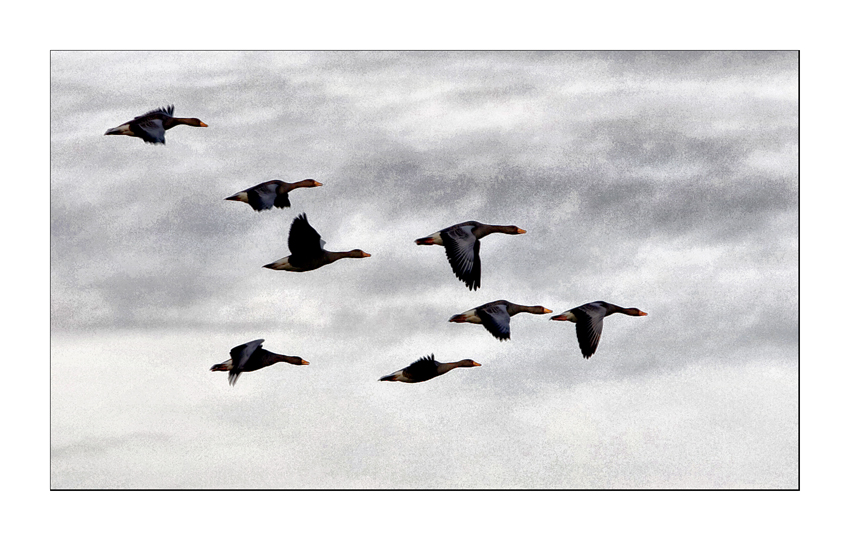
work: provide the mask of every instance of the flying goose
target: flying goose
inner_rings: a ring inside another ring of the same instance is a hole
[[[550,318],[557,321],[568,321],[576,323],[576,332],[580,348],[584,358],[589,358],[596,352],[601,336],[604,318],[615,313],[621,313],[632,316],[644,316],[648,314],[636,308],[625,308],[603,301],[596,301],[576,307]]]
[[[121,125],[106,131],[104,135],[124,135],[142,138],[146,143],[157,144],[165,144],[165,131],[179,125],[187,125],[197,127],[208,127],[205,123],[196,118],[179,118],[173,116],[174,106],[170,106],[152,110]]]
[[[416,383],[426,381],[459,367],[476,367],[482,365],[470,359],[465,359],[460,361],[443,363],[435,361],[433,353],[432,355],[421,358],[407,367],[383,377],[378,381],[396,381],[408,383]]]
[[[343,258],[362,258],[369,257],[372,255],[358,249],[345,252],[331,252],[324,249],[325,242],[321,238],[318,232],[308,223],[306,215],[302,213],[293,220],[288,237],[288,245],[291,255],[264,266],[266,268],[296,272],[301,272],[314,270]]]
[[[448,322],[482,324],[492,335],[501,341],[510,339],[510,318],[514,315],[523,312],[538,314],[551,313],[552,311],[542,306],[527,306],[515,304],[505,300],[498,300],[477,307],[451,317]]]
[[[446,255],[455,275],[471,290],[477,290],[481,284],[481,263],[479,255],[480,245],[480,239],[492,233],[501,233],[513,235],[523,234],[527,232],[515,226],[490,225],[474,221],[467,221],[449,227],[415,241],[417,245],[440,245],[445,247]]]
[[[292,183],[285,182],[281,180],[272,180],[264,182],[235,194],[224,199],[243,202],[248,204],[257,212],[270,209],[273,207],[282,208],[290,207],[289,192],[298,188],[306,188],[323,186],[321,183],[312,179],[307,179]]]
[[[265,339],[258,339],[233,348],[230,352],[230,359],[222,363],[213,365],[210,371],[229,371],[228,378],[230,386],[234,385],[242,372],[248,372],[257,370],[279,362],[284,362],[296,365],[310,365],[300,357],[275,354],[260,347]]]

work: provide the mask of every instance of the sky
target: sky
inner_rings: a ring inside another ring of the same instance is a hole
[[[798,58],[797,52],[51,52],[50,59],[50,488],[798,488],[798,289]],[[572,324],[526,313],[511,319],[512,340],[500,343],[480,326],[447,322],[452,315],[497,299],[550,308],[556,314],[595,299],[642,309],[649,317],[609,316],[597,354],[582,359]],[[492,235],[482,240],[482,288],[471,293],[452,273],[441,247],[416,246],[413,240],[465,220],[522,227],[525,236]],[[309,273],[274,272],[262,266],[288,254],[286,239],[292,219],[303,211],[332,250],[364,249],[372,258],[341,261]],[[172,128],[163,147],[127,137],[104,137],[103,132],[151,109],[174,103],[176,116],[199,117],[209,128]],[[225,360],[231,347],[259,338],[270,351],[304,357],[310,366],[278,365],[243,375],[235,387],[208,367]],[[224,197],[275,177],[290,182],[313,177],[324,186],[292,192],[292,208],[259,212]],[[376,380],[432,352],[441,362],[471,358],[481,363],[414,386]]]

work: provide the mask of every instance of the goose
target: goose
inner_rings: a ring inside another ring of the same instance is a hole
[[[157,144],[165,144],[165,131],[179,125],[187,125],[197,127],[207,127],[208,125],[196,118],[183,118],[173,117],[174,105],[150,111],[127,122],[117,127],[107,130],[104,135],[124,135],[142,138],[146,143]]]
[[[371,254],[358,249],[342,252],[331,252],[324,249],[325,242],[321,238],[318,232],[308,223],[306,215],[302,213],[293,220],[288,237],[288,245],[291,255],[263,266],[268,269],[301,272],[314,270],[343,258],[362,258],[371,257]]]
[[[581,352],[584,358],[589,358],[596,352],[601,336],[604,318],[615,313],[621,313],[632,316],[647,316],[648,314],[636,308],[625,308],[603,301],[596,301],[582,305],[550,318],[557,321],[568,321],[576,323],[576,332]]]
[[[551,313],[553,311],[541,306],[526,306],[512,303],[505,300],[497,300],[450,317],[449,322],[461,323],[465,322],[470,323],[481,324],[495,337],[501,341],[510,339],[510,317],[522,312],[537,314]]]
[[[229,371],[228,378],[229,384],[233,387],[242,372],[248,372],[257,370],[279,362],[284,362],[296,365],[309,365],[308,361],[296,356],[290,356],[273,353],[262,348],[263,339],[258,339],[233,348],[230,352],[230,359],[222,363],[213,365],[210,371]]]
[[[449,227],[415,241],[416,245],[437,245],[444,246],[446,250],[446,255],[454,273],[471,290],[477,290],[481,284],[481,263],[479,255],[480,245],[480,239],[492,233],[501,233],[513,235],[523,234],[527,232],[513,225],[507,226],[483,224],[476,221],[467,221]]]
[[[432,355],[421,358],[407,367],[383,377],[378,381],[397,381],[407,383],[416,383],[426,381],[459,367],[476,367],[482,365],[470,359],[464,359],[460,361],[443,363],[436,361],[433,354]]]
[[[274,207],[281,208],[291,207],[288,192],[298,188],[309,188],[322,186],[323,184],[312,179],[305,179],[294,183],[290,183],[275,179],[257,185],[237,193],[224,199],[243,202],[248,204],[257,212],[270,209]]]

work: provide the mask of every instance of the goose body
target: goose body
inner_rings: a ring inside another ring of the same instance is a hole
[[[405,368],[383,377],[378,381],[397,381],[407,383],[416,383],[426,381],[443,374],[455,368],[462,367],[472,367],[481,366],[480,364],[470,359],[466,359],[456,362],[441,363],[435,360],[433,353],[431,356],[423,357]]]
[[[314,270],[343,258],[360,258],[371,257],[371,255],[358,249],[345,252],[331,252],[324,249],[324,242],[318,232],[308,223],[306,215],[302,213],[293,220],[288,237],[288,244],[291,254],[263,267],[267,268],[295,272],[302,272]]]
[[[230,351],[230,358],[226,362],[211,366],[211,371],[229,371],[228,378],[230,385],[234,385],[242,372],[248,372],[257,370],[279,362],[284,362],[296,365],[308,365],[308,362],[299,357],[276,354],[262,348],[263,339],[258,339],[236,347]]]
[[[197,127],[208,127],[205,123],[196,118],[181,118],[173,116],[174,105],[150,111],[121,125],[106,131],[104,135],[124,135],[141,138],[147,143],[156,144],[165,144],[165,131],[179,125],[187,125]]]
[[[289,192],[297,188],[318,187],[323,184],[312,179],[306,179],[292,184],[281,180],[273,180],[261,183],[257,185],[237,193],[225,199],[243,202],[248,204],[257,212],[270,209],[274,207],[281,208],[285,208],[290,207]]]
[[[636,308],[625,308],[603,301],[596,301],[576,307],[550,318],[557,321],[569,321],[576,324],[576,332],[581,352],[584,358],[589,358],[596,352],[601,336],[604,318],[615,313],[621,313],[632,316],[646,316],[646,313]]]
[[[507,226],[483,224],[476,221],[467,221],[449,227],[415,241],[417,245],[439,245],[445,247],[447,258],[455,275],[471,290],[477,290],[481,284],[480,239],[492,233],[501,233],[514,235],[527,233],[516,226]]]
[[[451,317],[449,322],[482,324],[492,335],[501,341],[510,339],[510,318],[514,315],[523,312],[538,314],[551,313],[552,311],[542,306],[528,306],[515,304],[505,300],[498,300],[477,307]]]

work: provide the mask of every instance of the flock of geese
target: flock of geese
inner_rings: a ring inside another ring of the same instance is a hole
[[[454,274],[473,292],[481,287],[480,240],[493,233],[519,235],[527,232],[515,226],[491,225],[468,220],[448,227],[415,241],[417,245],[442,245]],[[293,220],[288,237],[289,255],[266,265],[269,269],[296,272],[311,271],[345,258],[367,258],[371,255],[359,249],[342,252],[332,252],[324,249],[325,242],[302,213]],[[575,323],[579,347],[584,358],[590,358],[597,350],[605,317],[617,313],[633,316],[647,316],[645,312],[635,308],[625,308],[603,301],[595,301],[570,309],[549,319]],[[553,312],[542,306],[526,306],[499,299],[450,317],[449,322],[480,324],[499,341],[510,339],[510,318],[519,313],[543,314]],[[150,144],[165,144],[165,131],[179,125],[207,127],[205,123],[196,118],[173,117],[174,109],[172,105],[151,111],[107,131],[104,135],[125,135],[140,138]],[[227,361],[212,366],[210,371],[227,371],[230,385],[234,385],[242,372],[250,372],[281,362],[297,365],[309,365],[302,357],[277,354],[262,348],[263,338],[233,348]],[[256,211],[290,207],[289,193],[294,189],[318,187],[323,185],[311,178],[293,184],[274,179],[243,190],[225,199],[247,203]],[[456,368],[482,366],[469,358],[454,362],[437,362],[432,355],[420,359],[406,367],[383,377],[378,381],[396,381],[408,383],[424,382]]]

